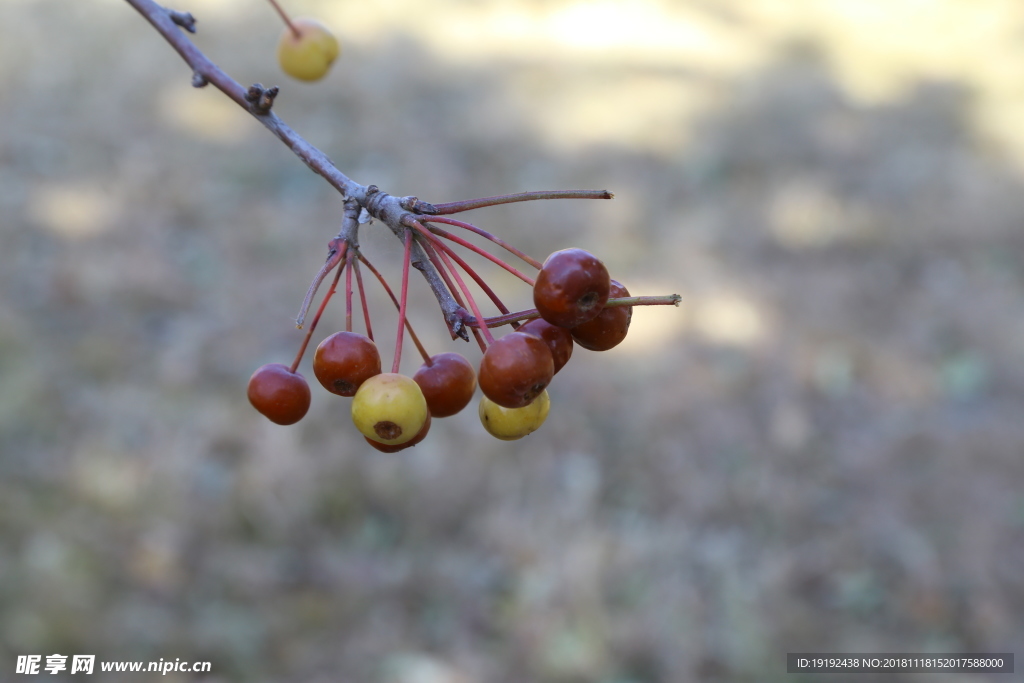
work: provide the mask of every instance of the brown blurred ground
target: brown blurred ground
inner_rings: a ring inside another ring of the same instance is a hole
[[[574,244],[597,252],[634,293],[682,293],[683,307],[638,310],[628,343],[604,355],[579,350],[552,387],[553,413],[543,430],[515,444],[490,440],[471,411],[435,424],[427,443],[397,457],[370,451],[350,424],[346,405],[316,390],[310,416],[294,429],[270,426],[246,404],[244,383],[258,364],[291,359],[299,336],[290,321],[341,215],[339,198],[257,125],[213,90],[193,91],[183,62],[120,0],[0,0],[0,666],[8,680],[17,654],[94,654],[105,660],[210,659],[216,681],[433,683],[783,681],[786,651],[1010,651],[1024,641],[1024,131],[1024,10],[1009,2],[725,1],[288,3],[336,25],[346,51],[329,79],[313,88],[284,80],[271,58],[279,27],[268,6],[256,0],[195,1],[199,46],[242,82],[281,83],[278,112],[355,179],[436,202],[527,189],[590,187],[616,191],[615,202],[551,202],[475,212],[476,220],[537,256]],[[428,294],[419,290],[414,320],[433,349],[478,353],[447,341]],[[395,275],[400,247],[373,225],[363,234],[364,249]],[[510,306],[529,306],[528,291],[494,274]],[[389,331],[394,317],[378,297],[376,325]],[[935,674],[935,682],[981,680]],[[322,331],[342,324],[336,308]]]

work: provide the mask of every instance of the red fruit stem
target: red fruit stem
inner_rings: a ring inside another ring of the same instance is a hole
[[[299,329],[303,328],[304,321],[310,305],[318,289],[322,282],[332,269],[340,263],[346,254],[348,246],[348,242],[341,239],[340,244],[329,256],[327,260],[310,284],[301,306],[299,313],[296,319],[296,324]]]
[[[416,228],[435,244],[440,250],[442,258],[447,254],[458,263],[467,274],[469,274],[502,313],[508,314],[510,311],[501,301],[482,277],[463,259],[452,249],[446,244],[437,240],[437,238],[428,233],[424,232],[423,226],[414,220],[418,227]]]
[[[682,297],[677,294],[661,296],[648,296],[626,297],[609,299],[604,307],[637,306],[670,305],[679,306]],[[528,319],[540,317],[538,309],[529,309],[520,312],[484,319],[486,327],[496,327]],[[475,328],[479,326],[478,321],[468,321],[466,325]]]
[[[480,310],[467,286],[455,267],[451,263],[448,255],[457,258],[446,245],[438,241],[437,246],[441,248],[438,251],[438,255],[444,262],[447,268],[455,279],[469,304],[472,311],[477,320],[483,319]],[[486,326],[482,328],[483,335],[488,344],[493,344],[495,340]]]
[[[539,270],[542,268],[543,264],[494,235],[480,228],[469,223],[446,217],[440,216],[425,216],[420,219],[423,223],[433,222],[440,222],[460,227],[472,231],[498,245],[515,255]]]
[[[367,336],[372,342],[373,336],[367,299],[364,291],[359,264],[359,260],[354,260],[352,264],[355,273],[357,286],[365,321]]]
[[[449,277],[443,262],[439,258],[435,249],[430,241],[425,241],[422,245],[424,250],[434,267],[441,276],[446,286],[458,305],[463,309],[467,308],[458,290]],[[472,326],[470,329],[482,351],[480,352],[486,352],[486,345],[478,329]]]
[[[402,272],[401,297],[397,330],[397,337],[395,347],[395,352],[392,369],[392,373],[398,374],[404,337],[407,308],[409,270],[411,259],[411,250],[413,238],[413,231],[406,227],[404,238],[404,252]]]
[[[437,212],[431,215],[443,215],[456,213],[473,209],[517,202],[546,199],[611,199],[615,196],[606,190],[568,190],[564,191],[538,191],[509,194],[433,205]]]
[[[527,276],[512,266],[485,250],[467,241],[440,228],[431,226],[428,229],[434,234],[454,242],[490,260],[522,280],[532,288],[535,284],[535,280]]]
[[[504,314],[508,314],[510,311],[497,296],[496,294],[481,276],[465,262],[462,258],[446,245],[442,244],[441,256],[451,269],[452,265],[448,261],[448,256],[455,260],[474,280],[491,300],[498,309]]]
[[[325,295],[305,335],[302,343],[290,368],[291,373],[295,373],[307,348],[313,333],[328,303],[335,292],[342,273],[347,263],[347,260],[342,262],[333,280],[331,287]]]
[[[352,268],[346,269],[345,278],[346,310],[346,332],[352,332],[352,297],[353,293],[352,286]]]
[[[267,0],[274,8],[297,39],[301,38],[301,34],[276,0]]]
[[[400,303],[383,277],[365,258],[360,252],[358,258],[377,278],[393,302],[396,308],[400,310]],[[410,322],[406,319],[405,324],[411,338],[426,363],[431,364],[429,355],[416,335]],[[359,278],[359,272],[357,269],[357,278]]]

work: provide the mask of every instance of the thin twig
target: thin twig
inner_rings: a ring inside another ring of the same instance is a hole
[[[403,344],[407,311],[409,272],[413,239],[413,233],[410,228],[406,228],[404,247],[399,315],[396,344],[392,372],[397,374],[399,372],[402,348]]]
[[[301,33],[292,22],[290,18],[276,0],[268,0],[273,7],[287,26],[292,32],[296,39],[301,39]]]
[[[410,220],[410,225],[418,230],[420,234],[432,240],[432,244],[435,248],[439,257],[444,261],[448,270],[455,279],[477,320],[483,319],[479,309],[472,294],[459,274],[457,269],[452,265],[448,258],[449,255],[460,261],[460,265],[469,273],[473,271],[446,245],[435,237],[418,221]],[[488,344],[494,344],[493,338],[486,326],[482,328],[482,332]]]
[[[428,225],[427,229],[434,234],[454,242],[487,259],[498,265],[508,272],[522,280],[532,288],[535,284],[535,280],[527,276],[522,272],[481,248],[443,229]]]
[[[336,237],[332,242],[326,262],[313,279],[308,289],[296,318],[296,327],[302,329],[308,309],[320,285],[330,271],[344,259],[348,246],[348,241]]]
[[[303,357],[311,338],[326,307],[336,290],[342,272],[345,268],[347,262],[343,260],[337,272],[330,288],[324,297],[305,335],[302,343],[290,368],[290,373],[295,373]]]
[[[440,259],[430,240],[425,238],[422,245],[433,266],[443,279],[448,289],[458,304],[465,310],[465,304],[460,294],[458,289],[450,279],[444,264]],[[487,346],[478,328],[469,328],[477,342],[482,352],[486,352]],[[467,318],[471,318],[467,310],[466,314]]]
[[[446,244],[440,241],[435,237],[431,237],[422,224],[414,220],[409,221],[416,228],[419,233],[432,240],[432,244],[438,248],[443,258],[446,254],[456,261],[468,275],[470,275],[501,312],[506,314],[510,311],[497,296],[493,290],[479,274],[463,259],[452,249]],[[445,261],[447,264],[447,257]]]
[[[366,331],[366,335],[372,342],[373,338],[371,323],[367,299],[364,289],[359,264],[359,259],[353,261],[353,269],[355,272],[357,286],[364,316]]]
[[[361,253],[358,258],[376,277],[395,305],[396,309],[400,310],[400,303],[382,275]],[[414,331],[411,323],[406,317],[405,326],[408,331],[411,338],[425,362],[430,363],[430,357]],[[357,270],[357,278],[359,277]]]
[[[625,306],[641,306],[670,305],[679,306],[682,298],[679,294],[660,296],[643,296],[614,298],[607,301],[604,308],[611,308]],[[495,317],[484,318],[485,326],[489,328],[496,327],[528,319],[541,317],[537,309],[530,309]],[[481,327],[477,318],[466,322],[471,329],[475,329]]]
[[[563,191],[557,190],[555,191],[540,191],[526,192],[452,202],[433,205],[434,210],[433,215],[443,215],[456,213],[473,209],[525,201],[548,199],[611,199],[615,196],[607,190],[569,190]]]
[[[352,297],[353,293],[352,288],[352,270],[350,267],[345,274],[345,287],[346,309],[345,322],[346,320],[346,332],[352,332]]]
[[[502,247],[539,270],[544,266],[541,262],[533,258],[489,232],[469,223],[443,216],[425,216],[420,219],[424,224],[431,222],[440,222],[463,228],[471,231]]]
[[[262,111],[246,99],[247,89],[234,80],[201,52],[176,25],[175,17],[179,15],[151,0],[125,0],[128,4],[135,8],[179,54],[193,72],[192,83],[197,86],[211,84],[252,115],[281,141],[313,171],[322,177],[346,199],[354,199],[357,203],[357,211],[368,204],[369,186],[360,185],[340,171],[326,155],[299,135],[271,110]],[[456,302],[417,243],[413,251],[413,266],[422,272],[438,301],[453,337],[458,336],[468,341],[469,335],[463,327],[464,310]],[[397,236],[401,237],[401,217],[406,211],[397,197],[386,196],[379,198],[376,216],[386,223]]]

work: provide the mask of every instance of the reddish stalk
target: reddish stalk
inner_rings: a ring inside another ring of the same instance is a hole
[[[467,263],[446,245],[442,244],[442,250],[441,254],[450,269],[453,266],[446,260],[449,256],[457,262],[474,280],[491,300],[494,305],[504,314],[508,314],[510,311],[486,282],[476,271],[469,267]]]
[[[568,190],[566,191],[538,191],[518,193],[489,197],[438,204],[433,204],[436,211],[435,215],[443,215],[456,213],[473,209],[525,201],[548,199],[570,199],[574,198],[587,199],[612,199],[615,195],[605,190]]]
[[[449,277],[443,262],[440,260],[431,240],[427,240],[422,245],[424,250],[434,267],[441,276],[445,284],[458,305],[464,309],[466,308],[465,304],[458,290]],[[486,352],[486,345],[479,331],[476,327],[470,327],[469,329],[474,336],[482,352]]]
[[[291,31],[296,38],[301,38],[301,34],[280,5],[276,0],[267,0],[274,8]]]
[[[681,301],[681,296],[677,294],[660,296],[648,296],[626,297],[609,299],[604,307],[635,306],[674,305],[678,307]],[[536,308],[484,319],[486,327],[496,327],[540,316]],[[479,324],[475,321],[466,323],[472,328],[474,328]]]
[[[469,230],[479,235],[500,246],[521,259],[539,270],[542,268],[543,264],[489,232],[469,223],[442,216],[425,216],[420,219],[423,223],[434,222],[439,222],[449,224]]]
[[[335,276],[330,289],[324,297],[304,337],[303,341],[295,358],[290,368],[290,373],[295,373],[307,348],[313,333],[328,303],[335,292],[343,270],[344,270],[347,262],[343,261],[338,270]]]
[[[431,226],[427,229],[434,234],[454,242],[488,259],[522,280],[532,288],[535,284],[535,280],[527,276],[512,266],[485,250],[443,229]]]
[[[407,305],[409,271],[411,259],[411,252],[413,233],[411,229],[406,228],[404,238],[404,251],[402,273],[401,295],[395,352],[392,369],[392,373],[398,373],[399,371],[405,328]]]
[[[348,242],[343,240],[337,250],[333,252],[314,278],[309,287],[303,301],[298,315],[296,319],[296,324],[299,329],[303,328],[304,321],[310,305],[319,287],[324,279],[335,266],[343,260],[347,252]]]
[[[448,256],[442,250],[439,255],[451,271],[452,276],[454,277],[467,300],[477,320],[482,320],[483,318],[479,308],[474,299],[470,291],[456,269],[452,266],[448,260]],[[488,344],[493,344],[495,340],[486,325],[482,329],[482,333]]]
[[[443,257],[447,254],[458,263],[467,274],[469,274],[502,313],[509,313],[509,310],[500,300],[484,279],[447,245],[437,239],[437,238],[426,232],[422,225],[415,221],[411,222],[416,224],[417,229],[435,244]]]
[[[352,332],[352,297],[353,293],[352,288],[352,268],[346,269],[345,278],[346,310],[346,332]]]
[[[359,264],[359,259],[353,261],[352,266],[355,272],[357,287],[359,291],[359,295],[364,316],[367,336],[372,342],[373,336],[370,316],[367,299],[364,291]]]
[[[400,310],[400,303],[383,277],[365,258],[360,252],[358,258],[376,277],[391,299],[398,310]],[[405,324],[411,338],[426,363],[430,365],[430,357],[415,333],[411,324],[407,318]],[[357,269],[357,278],[359,278],[359,273]]]
[[[462,261],[452,251],[449,247],[438,240],[434,239],[435,245],[439,248],[437,253],[444,262],[451,274],[455,279],[469,304],[472,311],[477,320],[483,320],[482,314],[471,293],[458,271],[451,263],[448,257],[450,255],[457,260]],[[488,344],[493,344],[495,340],[485,324],[481,329],[484,336]],[[427,233],[426,229],[416,221],[412,221],[425,235]],[[465,268],[464,261],[461,265]],[[470,268],[467,272],[471,272]]]

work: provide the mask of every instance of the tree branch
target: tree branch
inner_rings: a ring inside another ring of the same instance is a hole
[[[321,176],[345,198],[353,200],[387,225],[400,239],[403,233],[402,216],[409,211],[432,210],[432,206],[413,197],[399,198],[377,191],[375,186],[364,186],[350,179],[336,167],[326,155],[299,135],[271,110],[277,88],[264,89],[261,85],[244,88],[203,54],[178,27],[195,32],[195,20],[190,14],[167,9],[152,0],[125,0],[135,8],[179,54],[193,70],[192,84],[198,88],[211,84],[248,112],[280,140],[314,172]],[[456,303],[417,241],[413,246],[413,266],[422,272],[440,304],[447,323],[453,335],[469,340],[463,321],[467,313]],[[372,209],[367,203],[371,197],[375,200]]]

